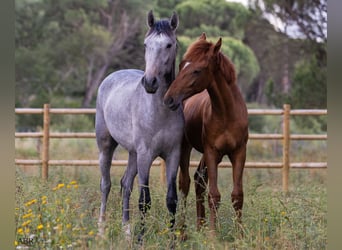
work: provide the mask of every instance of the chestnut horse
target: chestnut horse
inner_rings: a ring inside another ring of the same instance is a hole
[[[184,197],[184,204],[190,187],[189,166],[190,154],[193,147],[203,154],[194,177],[195,181],[197,216],[197,224],[199,229],[205,220],[204,195],[209,180],[208,202],[210,210],[210,229],[214,231],[216,222],[217,212],[221,196],[217,185],[218,165],[226,154],[232,163],[233,187],[231,198],[239,223],[241,218],[243,203],[243,172],[246,156],[246,146],[248,139],[248,117],[247,108],[236,82],[236,76],[234,67],[227,57],[220,52],[222,41],[221,37],[216,44],[207,41],[204,32],[198,40],[189,46],[179,66],[179,73],[164,96],[164,102],[171,110],[176,110],[182,102],[185,119],[185,126],[180,163],[179,188]]]

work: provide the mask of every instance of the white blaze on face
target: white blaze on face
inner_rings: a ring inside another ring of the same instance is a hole
[[[192,64],[190,62],[186,62],[183,68],[184,70],[188,65]]]

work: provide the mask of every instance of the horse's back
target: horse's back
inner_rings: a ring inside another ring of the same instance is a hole
[[[97,99],[99,103],[103,105],[106,100],[112,95],[125,95],[132,94],[136,88],[140,81],[144,73],[144,72],[140,70],[131,69],[122,70],[116,71],[107,76],[102,82],[100,86],[98,91],[98,95]]]

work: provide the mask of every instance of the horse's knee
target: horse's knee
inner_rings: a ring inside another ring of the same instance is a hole
[[[221,198],[221,196],[219,192],[218,191],[216,192],[209,192],[208,197],[209,208],[212,210],[212,209],[217,210],[219,206]]]
[[[148,187],[143,187],[140,192],[139,203],[139,210],[144,213],[145,213],[150,209],[151,205],[151,199],[149,189]]]
[[[191,180],[189,175],[185,175],[181,174],[179,176],[179,188],[182,193],[185,197],[188,195],[190,187]]]
[[[231,200],[233,204],[234,209],[237,211],[242,209],[243,205],[243,201],[244,195],[242,190],[233,190],[233,192],[231,194]]]
[[[101,179],[100,185],[100,189],[102,193],[107,194],[110,192],[111,186],[111,182],[112,181],[108,180]]]
[[[174,195],[168,195],[166,199],[166,204],[168,209],[170,213],[174,215],[176,213],[177,205],[178,201],[177,194],[172,194]]]

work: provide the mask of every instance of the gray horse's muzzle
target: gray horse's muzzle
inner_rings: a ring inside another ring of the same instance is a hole
[[[143,76],[143,79],[142,77],[141,82],[147,93],[154,94],[157,90],[159,86],[158,82],[156,77],[154,77],[150,79],[145,76]]]

